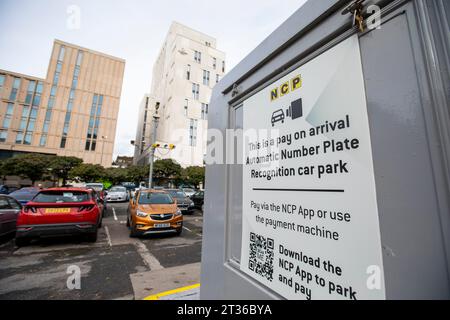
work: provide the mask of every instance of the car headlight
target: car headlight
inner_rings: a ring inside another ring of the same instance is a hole
[[[144,218],[148,217],[148,214],[144,212],[140,211],[137,211],[136,215],[139,217]]]
[[[175,216],[175,217],[182,216],[182,214],[181,210],[177,209]]]

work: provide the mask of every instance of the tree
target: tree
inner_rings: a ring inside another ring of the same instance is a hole
[[[195,186],[197,188],[202,182],[204,185],[205,175],[205,167],[192,166],[188,167],[183,170],[182,179],[185,183]]]
[[[11,168],[14,175],[18,175],[24,178],[31,179],[33,186],[36,181],[43,179],[45,175],[50,173],[50,165],[51,161],[54,156],[32,153],[30,154],[21,155],[8,160],[14,162],[14,165],[11,165],[10,169]]]
[[[137,185],[139,185],[141,181],[146,181],[148,180],[149,172],[149,166],[131,166],[126,169],[126,178],[125,180],[132,182],[133,182]]]
[[[120,168],[108,168],[106,169],[105,170],[105,178],[109,181],[114,185],[116,185],[127,180],[128,176],[128,173],[126,169]]]
[[[171,159],[164,159],[162,160],[158,160],[154,162],[153,169],[153,179],[159,184],[163,183],[170,180],[175,181],[179,179],[181,175],[182,171],[182,167],[175,161]]]
[[[69,173],[73,168],[78,166],[82,164],[83,160],[80,159],[75,157],[62,157],[56,156],[51,160],[50,165],[50,170],[53,175],[57,178],[62,180],[62,184],[65,185],[69,177]]]
[[[80,180],[87,183],[92,182],[96,182],[104,177],[105,177],[105,170],[101,165],[95,164],[97,165],[91,164],[81,164],[71,169],[69,173],[69,177],[73,179]]]

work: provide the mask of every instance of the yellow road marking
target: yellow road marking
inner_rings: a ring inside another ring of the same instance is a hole
[[[147,296],[149,297],[144,298],[144,300],[158,300],[163,297],[179,293],[195,289],[200,287],[200,284],[195,284],[193,285],[184,287],[168,291],[160,293],[153,295]]]

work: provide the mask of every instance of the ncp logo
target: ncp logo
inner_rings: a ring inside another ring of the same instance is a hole
[[[302,77],[301,75],[297,75],[297,76],[288,81],[284,83],[280,86],[272,89],[270,93],[270,101],[272,102],[276,100],[280,97],[284,96],[302,87]]]

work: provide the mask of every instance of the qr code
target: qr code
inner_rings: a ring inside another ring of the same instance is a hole
[[[274,239],[266,238],[262,236],[251,233],[250,236],[250,247],[249,268],[250,270],[272,282],[273,280],[273,273],[274,251]]]

